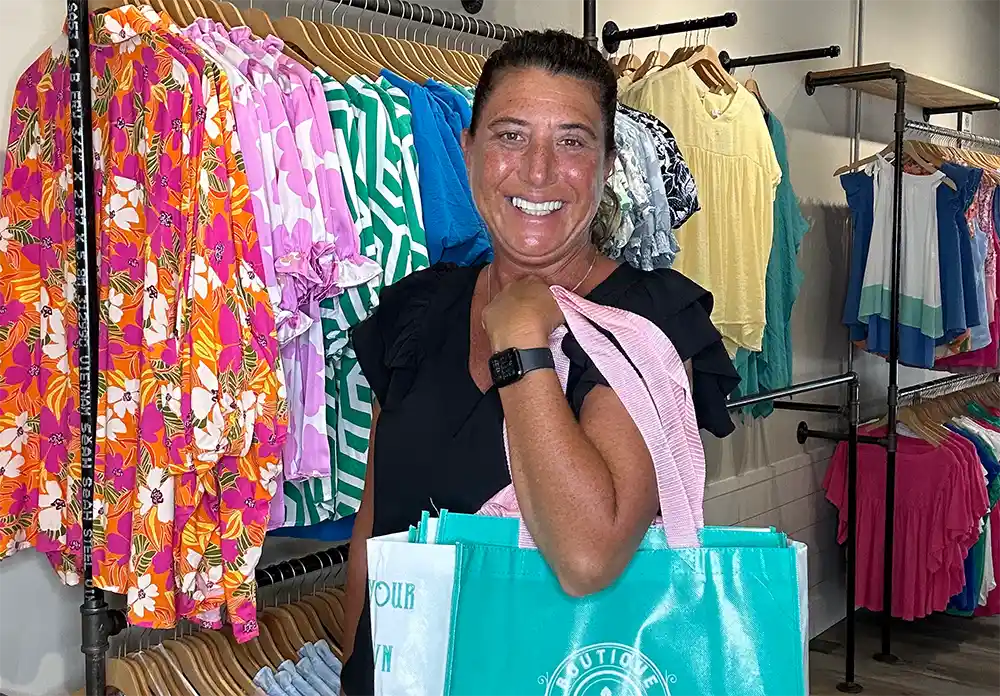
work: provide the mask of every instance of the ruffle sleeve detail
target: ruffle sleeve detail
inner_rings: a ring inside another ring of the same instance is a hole
[[[727,398],[739,383],[740,379],[722,342],[721,335],[710,320],[713,304],[712,295],[702,287],[671,269],[643,272],[632,269],[618,269],[628,273],[628,284],[610,297],[591,297],[595,301],[632,312],[648,319],[661,329],[674,345],[682,361],[691,361],[693,399],[699,427],[718,437],[725,437],[735,429],[727,407]],[[566,336],[563,347],[573,366],[567,387],[571,406],[578,417],[587,394],[598,384],[607,386],[608,382],[570,334]]]
[[[455,283],[451,282],[459,268],[452,264],[439,264],[414,273],[383,289],[379,296],[379,305],[372,315],[353,330],[352,345],[363,373],[383,410],[391,408],[400,399],[406,396],[417,368],[426,354],[427,325],[432,318],[433,308]]]

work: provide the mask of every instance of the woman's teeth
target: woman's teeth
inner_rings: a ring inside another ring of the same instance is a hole
[[[536,203],[515,197],[509,199],[513,205],[527,214],[535,216],[545,216],[560,209],[564,206],[562,201],[553,201]]]

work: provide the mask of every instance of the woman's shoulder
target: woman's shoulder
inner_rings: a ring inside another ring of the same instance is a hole
[[[398,357],[404,353],[411,356],[422,342],[421,337],[429,335],[428,325],[442,321],[447,323],[451,312],[457,311],[461,300],[475,284],[480,268],[459,266],[452,264],[439,263],[428,268],[417,271],[382,289],[379,295],[378,306],[372,315],[353,331],[362,343],[371,334],[376,333],[386,350],[386,358]]]
[[[598,303],[635,313],[648,319],[664,329],[671,326],[676,319],[692,312],[710,316],[713,308],[713,298],[710,292],[673,269],[658,269],[647,271],[636,269],[625,263],[615,269],[609,277],[588,295],[588,299]]]
[[[383,288],[379,296],[378,312],[384,314],[409,314],[418,309],[425,311],[438,301],[462,293],[475,283],[481,270],[481,266],[461,266],[451,263],[438,263],[430,267],[413,272],[391,285]]]

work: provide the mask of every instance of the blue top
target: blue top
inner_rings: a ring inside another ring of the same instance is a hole
[[[946,344],[965,334],[969,326],[966,310],[965,264],[963,260],[964,248],[956,222],[956,214],[959,203],[959,192],[944,184],[939,184],[936,193],[936,201],[942,309],[944,335],[935,341],[939,345]],[[961,190],[960,180],[955,181],[957,187]],[[971,243],[968,253],[971,260]]]
[[[449,121],[453,128],[456,138],[460,143],[462,131],[470,127],[472,118],[472,110],[466,98],[451,87],[432,79],[428,79],[423,86],[448,109],[452,116]]]
[[[485,224],[475,207],[461,150],[439,99],[434,97],[430,90],[384,69],[380,74],[394,86],[402,90],[409,98],[412,116],[414,143],[419,164],[419,184],[429,258],[432,265],[442,261],[465,266],[480,263],[492,258],[492,249]]]
[[[863,171],[841,175],[841,184],[847,196],[847,202],[852,214],[853,236],[849,278],[844,308],[843,322],[849,329],[851,341],[865,342],[865,350],[882,356],[888,355],[891,321],[876,315],[868,317],[867,323],[859,319],[859,308],[865,268],[867,263],[874,219],[874,179]],[[935,340],[922,334],[919,328],[899,325],[899,359],[901,363],[916,367],[933,367]]]
[[[974,257],[972,247],[972,237],[965,214],[973,199],[981,181],[982,170],[954,164],[944,161],[940,168],[956,185],[957,191],[943,185],[939,186],[939,192],[942,188],[951,195],[951,215],[942,216],[942,212],[939,207],[939,224],[954,224],[957,228],[960,246],[962,276],[966,317],[969,327],[978,325],[980,316],[978,295],[976,289]]]

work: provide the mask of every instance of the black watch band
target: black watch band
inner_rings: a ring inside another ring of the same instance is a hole
[[[519,349],[515,348],[509,348],[493,355],[489,361],[490,372],[494,385],[498,388],[503,388],[519,381],[526,373],[539,369],[555,369],[555,364],[550,348]]]

